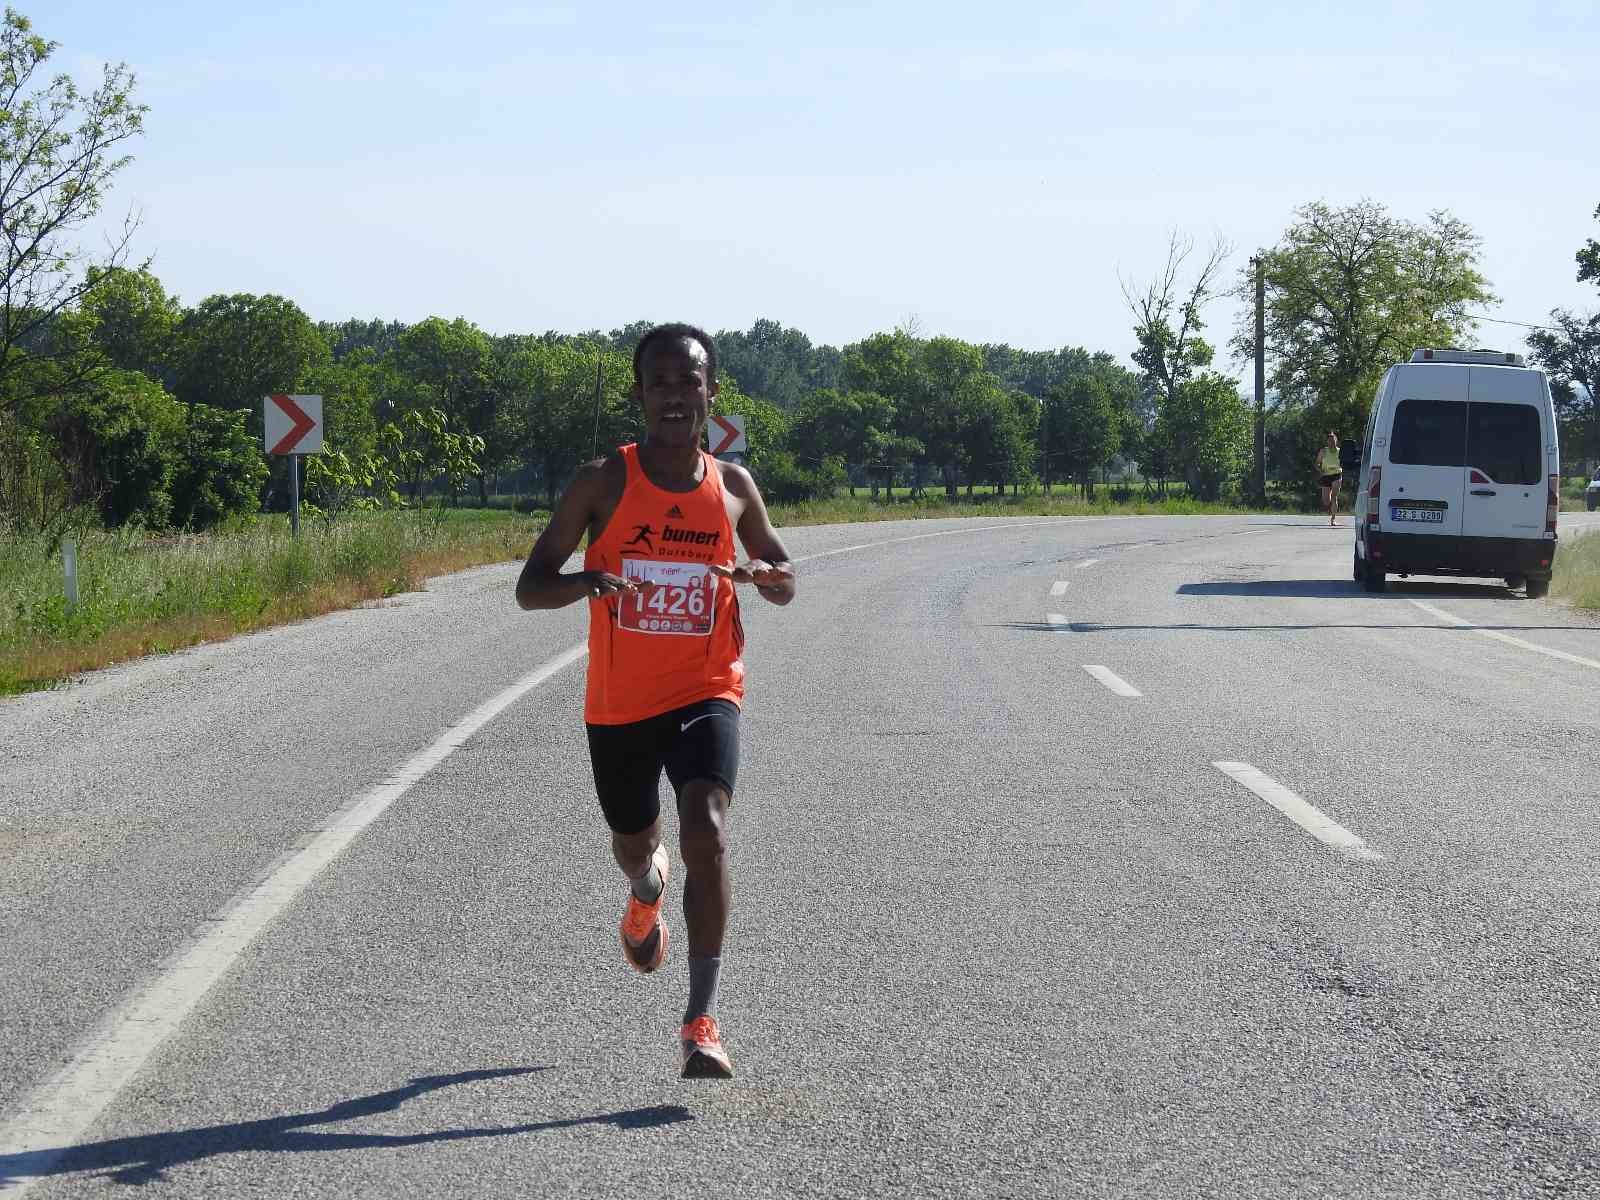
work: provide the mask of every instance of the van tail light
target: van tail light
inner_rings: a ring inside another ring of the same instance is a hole
[[[1367,500],[1366,523],[1370,526],[1377,526],[1379,522],[1379,502],[1381,471],[1381,466],[1373,465],[1370,469],[1369,483]]]
[[[1545,521],[1545,537],[1552,539],[1556,537],[1557,531],[1557,519],[1559,508],[1559,490],[1560,476],[1552,473],[1548,478],[1548,484],[1547,503]]]

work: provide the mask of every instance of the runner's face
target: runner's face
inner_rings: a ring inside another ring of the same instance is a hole
[[[708,383],[708,355],[696,339],[683,339],[669,343],[653,346],[640,363],[640,379],[634,390],[642,405],[648,443],[665,447],[692,447],[698,445],[703,435],[716,385]]]

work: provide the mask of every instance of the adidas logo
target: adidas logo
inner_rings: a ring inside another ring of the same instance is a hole
[[[668,510],[667,519],[683,519],[684,515],[680,507],[675,505]]]

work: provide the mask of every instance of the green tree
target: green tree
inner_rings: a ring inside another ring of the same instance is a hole
[[[353,319],[340,322],[318,322],[316,328],[328,346],[335,360],[341,360],[359,351],[367,350],[380,357],[393,351],[407,328],[403,322],[375,318],[370,320]]]
[[[178,333],[184,314],[177,297],[169,297],[160,281],[145,268],[89,268],[88,276],[89,290],[81,297],[77,308],[61,318],[68,338],[78,344],[91,347],[113,368],[140,372],[163,385],[173,382]]]
[[[604,343],[563,340],[530,339],[504,358],[500,373],[513,426],[512,452],[534,467],[544,488],[547,506],[553,509],[558,492],[580,465],[638,436],[642,418],[631,396],[631,352],[604,349]],[[597,382],[600,388],[598,410],[596,404]]]
[[[1600,243],[1591,237],[1577,253],[1576,257],[1579,269],[1577,275],[1578,282],[1593,281],[1600,285]],[[1597,206],[1594,216],[1600,220],[1600,206]]]
[[[1576,444],[1571,446],[1568,453],[1600,457],[1600,310],[1583,317],[1558,308],[1550,314],[1555,327],[1532,331],[1527,338],[1533,360],[1545,368],[1551,376],[1555,401],[1563,423],[1580,436]],[[1600,244],[1591,238],[1577,254],[1579,282],[1593,281],[1600,286]]]
[[[113,177],[131,160],[118,147],[141,132],[145,107],[133,102],[134,77],[125,65],[105,66],[99,86],[85,95],[64,73],[41,82],[39,70],[60,46],[34,33],[28,18],[7,7],[0,33],[0,253],[0,412],[40,394],[69,392],[99,364],[73,341],[49,336],[57,320],[104,281],[105,273],[79,272],[82,255],[70,237],[100,212]],[[99,266],[112,269],[124,263],[133,225],[130,218]],[[52,370],[37,370],[39,357],[53,359]]]
[[[195,402],[187,407],[183,451],[172,484],[172,525],[197,530],[208,529],[230,516],[253,512],[258,508],[260,491],[267,480],[269,472],[260,441],[246,429],[247,414],[242,410],[230,411]]]
[[[1480,240],[1466,223],[1440,210],[1419,224],[1395,218],[1379,203],[1363,201],[1342,209],[1315,202],[1302,207],[1276,247],[1260,255],[1265,280],[1266,334],[1270,385],[1287,405],[1313,408],[1312,427],[1354,437],[1365,424],[1365,409],[1385,369],[1418,347],[1459,345],[1474,326],[1469,310],[1493,301],[1488,282],[1477,269]],[[1248,266],[1241,274],[1237,295],[1250,301],[1250,311],[1242,314],[1235,345],[1242,359],[1253,344],[1253,276]]]
[[[894,403],[888,398],[871,392],[840,392],[830,387],[813,392],[801,402],[792,417],[789,433],[789,449],[804,466],[820,466],[826,459],[837,459],[848,465],[862,468],[872,477],[870,464],[885,447],[885,438],[892,438],[895,427]],[[856,479],[853,474],[848,479],[851,495],[855,495]]]
[[[306,314],[295,303],[280,296],[241,294],[209,296],[184,316],[179,331],[179,348],[175,391],[180,401],[247,413],[247,428],[259,438],[265,396],[294,391],[308,371],[328,361],[329,349]]]
[[[1218,500],[1230,486],[1239,481],[1248,468],[1253,436],[1253,413],[1250,405],[1240,396],[1235,380],[1208,370],[1185,382],[1168,408],[1169,434],[1172,452],[1193,493],[1201,500]]]
[[[896,405],[901,418],[901,432],[924,444],[923,463],[939,472],[948,499],[955,500],[963,466],[970,462],[966,442],[968,416],[986,405],[999,382],[984,369],[982,352],[978,347],[950,337],[934,337],[920,344],[911,381],[911,395]]]
[[[383,369],[368,355],[351,355],[339,360],[324,360],[307,368],[297,386],[306,393],[323,396],[324,439],[358,458],[374,451],[376,446],[378,398],[383,382]]]
[[[184,407],[162,389],[160,385],[137,371],[106,370],[95,373],[70,395],[51,401],[39,425],[49,437],[69,485],[73,504],[94,506],[103,522],[112,527],[135,522],[150,528],[165,528],[173,516],[172,485],[183,466],[185,419]]]
[[[976,382],[963,390],[961,421],[963,431],[958,462],[959,469],[965,477],[969,499],[976,482],[993,483],[1001,494],[1009,483],[1015,492],[1023,480],[1030,478],[1037,455],[1038,402],[1023,392],[1007,390],[997,378],[985,370]]]
[[[412,502],[420,511],[432,480],[443,476],[449,494],[454,497],[468,479],[482,472],[477,457],[483,451],[483,440],[475,435],[450,431],[446,414],[439,408],[409,410],[398,422],[385,425],[378,434],[384,464],[382,469],[408,484]]]
[[[1048,431],[1045,452],[1060,471],[1076,481],[1083,496],[1087,498],[1093,495],[1093,474],[1108,462],[1120,445],[1118,412],[1106,379],[1097,373],[1083,372],[1054,387],[1046,401],[1044,419]]]
[[[503,434],[506,429],[503,410],[504,388],[495,385],[504,378],[497,373],[494,349],[488,337],[473,324],[460,318],[448,322],[432,316],[399,335],[394,358],[400,369],[418,382],[429,395],[429,405],[443,411],[453,432],[478,436],[485,444],[476,458],[481,468],[477,478],[480,502],[487,504],[486,472],[505,464],[513,448]]]
[[[1160,480],[1163,491],[1168,474],[1181,474],[1192,491],[1201,494],[1218,487],[1213,478],[1221,447],[1230,444],[1230,429],[1212,429],[1206,422],[1228,418],[1228,409],[1217,401],[1217,377],[1206,371],[1215,353],[1200,335],[1204,327],[1199,310],[1213,296],[1215,282],[1230,248],[1221,239],[1215,243],[1188,285],[1180,283],[1194,243],[1175,234],[1169,242],[1166,264],[1159,276],[1141,292],[1132,292],[1125,283],[1124,294],[1134,317],[1137,348],[1131,357],[1141,369],[1142,392],[1153,399],[1155,416],[1139,439],[1143,472]]]
[[[764,318],[756,320],[749,331],[722,331],[715,335],[720,369],[738,379],[745,394],[770,401],[785,411],[795,408],[805,396],[817,388],[838,386],[839,354],[830,347],[814,347],[808,337],[798,329],[785,328],[777,321]]]

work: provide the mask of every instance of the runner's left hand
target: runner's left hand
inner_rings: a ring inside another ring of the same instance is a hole
[[[772,588],[780,586],[794,578],[793,568],[786,564],[775,564],[759,559],[753,559],[730,568],[715,564],[711,566],[713,572],[736,583],[752,583],[761,588]]]

